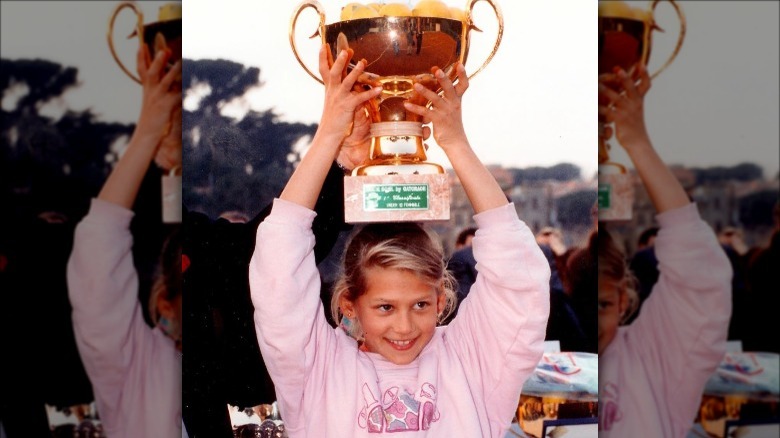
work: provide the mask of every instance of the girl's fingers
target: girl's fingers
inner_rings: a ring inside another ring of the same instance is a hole
[[[156,54],[147,72],[147,77],[151,79],[159,79],[161,71],[166,64],[170,56],[170,52],[167,50],[159,50]]]
[[[372,89],[358,93],[352,96],[355,101],[355,110],[359,109],[360,105],[379,95],[382,91],[382,87],[374,87]]]
[[[329,77],[330,67],[332,63],[332,56],[331,56],[328,44],[323,44],[320,49],[319,54],[319,72],[321,77],[323,81],[327,85]]]
[[[182,67],[182,61],[178,60],[165,75],[159,84],[164,88],[162,89],[168,90],[173,82],[178,78],[181,77]]]
[[[337,84],[341,82],[342,73],[347,63],[348,57],[348,51],[342,50],[338,55],[330,69],[328,75],[328,84],[333,85]]]
[[[139,76],[143,77],[147,68],[147,64],[146,60],[148,55],[146,53],[148,49],[145,44],[141,44],[137,52],[136,61],[136,70]]]
[[[426,120],[430,120],[430,116],[429,114],[431,110],[423,106],[415,105],[408,101],[405,101],[404,104],[405,109],[415,114],[422,116]],[[429,122],[423,122],[426,123],[431,123]]]
[[[423,140],[428,140],[431,135],[432,131],[430,127],[428,126],[424,126],[423,129]]]
[[[624,91],[629,98],[634,98],[639,94],[633,80],[629,74],[624,70],[620,69],[617,74],[622,86]]]
[[[359,61],[348,75],[344,79],[342,83],[347,89],[352,89],[359,76],[361,75],[366,65],[361,61]]]
[[[454,99],[458,97],[453,84],[446,75],[443,70],[437,69],[434,74],[437,80],[443,91],[444,96],[449,100]]]
[[[427,100],[429,101],[433,101],[440,97],[439,95],[426,87],[419,83],[415,83],[413,86],[415,91]]]
[[[649,74],[645,65],[641,63],[637,67],[637,75],[639,79],[639,84],[637,88],[641,96],[644,96],[651,87],[651,82]]]
[[[599,82],[598,87],[599,93],[607,97],[611,103],[615,103],[620,96],[618,92],[607,86]]]
[[[457,79],[457,85],[455,85],[455,89],[458,95],[458,96],[462,96],[469,87],[469,80],[464,66],[460,62],[456,65]]]

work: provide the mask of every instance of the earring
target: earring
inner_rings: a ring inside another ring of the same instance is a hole
[[[173,339],[177,341],[181,339],[181,335],[178,323],[174,321],[163,316],[158,319],[158,325],[165,334]]]

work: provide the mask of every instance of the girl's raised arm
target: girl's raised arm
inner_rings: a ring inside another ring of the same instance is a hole
[[[313,210],[322,186],[331,164],[337,156],[343,141],[351,132],[356,111],[363,104],[380,93],[381,87],[358,93],[353,91],[353,86],[359,75],[363,72],[365,65],[363,61],[359,61],[347,76],[343,78],[343,72],[352,55],[346,51],[341,51],[330,68],[328,64],[328,45],[323,45],[320,51],[319,62],[319,70],[325,84],[325,102],[319,126],[308,151],[294,172],[280,196],[281,199],[292,202]]]
[[[432,102],[431,109],[405,102],[405,107],[410,111],[422,116],[425,122],[433,122],[433,135],[438,145],[443,149],[451,163],[476,213],[492,209],[507,204],[508,200],[493,176],[482,163],[471,148],[462,122],[461,99],[469,85],[465,69],[460,62],[457,66],[457,84],[453,84],[440,68],[435,73],[444,93],[439,95],[419,84],[415,84],[416,91]]]
[[[614,122],[616,127],[615,135],[618,141],[628,154],[638,173],[658,213],[661,213],[687,205],[690,201],[682,186],[654,149],[650,141],[644,121],[643,100],[651,85],[649,75],[645,66],[641,63],[637,65],[635,76],[639,79],[638,85],[622,68],[614,74],[604,74],[599,77],[599,92],[608,98],[609,105],[599,105],[599,114],[605,117],[607,122]],[[618,92],[613,88],[615,84],[622,88],[624,92]]]

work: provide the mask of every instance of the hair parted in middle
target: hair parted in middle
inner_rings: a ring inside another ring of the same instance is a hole
[[[445,320],[452,312],[456,304],[456,280],[447,269],[442,246],[438,238],[425,227],[417,223],[370,223],[357,228],[349,240],[342,258],[342,270],[338,279],[334,285],[331,301],[331,313],[335,322],[340,323],[342,314],[338,305],[342,297],[354,303],[367,289],[366,270],[376,267],[409,271],[426,280],[434,287],[438,294],[445,294],[446,304],[438,316],[438,322]],[[363,334],[357,318],[351,318],[349,324],[344,324],[353,338],[361,339]]]

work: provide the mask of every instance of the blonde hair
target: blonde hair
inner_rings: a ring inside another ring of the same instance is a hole
[[[172,301],[182,294],[182,267],[181,263],[182,255],[182,238],[180,229],[177,225],[166,239],[162,249],[154,281],[151,290],[148,303],[148,308],[151,321],[155,325],[159,323],[160,313],[158,307],[158,298],[162,297],[168,301]]]
[[[620,323],[623,324],[635,313],[639,306],[639,298],[637,290],[637,279],[630,270],[627,264],[625,254],[611,235],[603,226],[599,226],[597,241],[598,255],[598,278],[605,277],[616,282],[618,289],[621,294],[626,293],[628,300],[628,305],[621,316]]]
[[[342,297],[353,303],[367,290],[366,270],[375,267],[408,271],[426,280],[435,287],[437,294],[445,294],[445,306],[438,315],[439,324],[450,315],[455,307],[457,300],[455,279],[447,269],[440,241],[422,225],[414,223],[372,223],[361,227],[352,235],[342,258],[342,271],[334,286],[331,301],[331,315],[338,324],[341,320],[342,316],[339,304]],[[353,338],[361,339],[363,335],[359,322],[354,317],[345,328]]]

